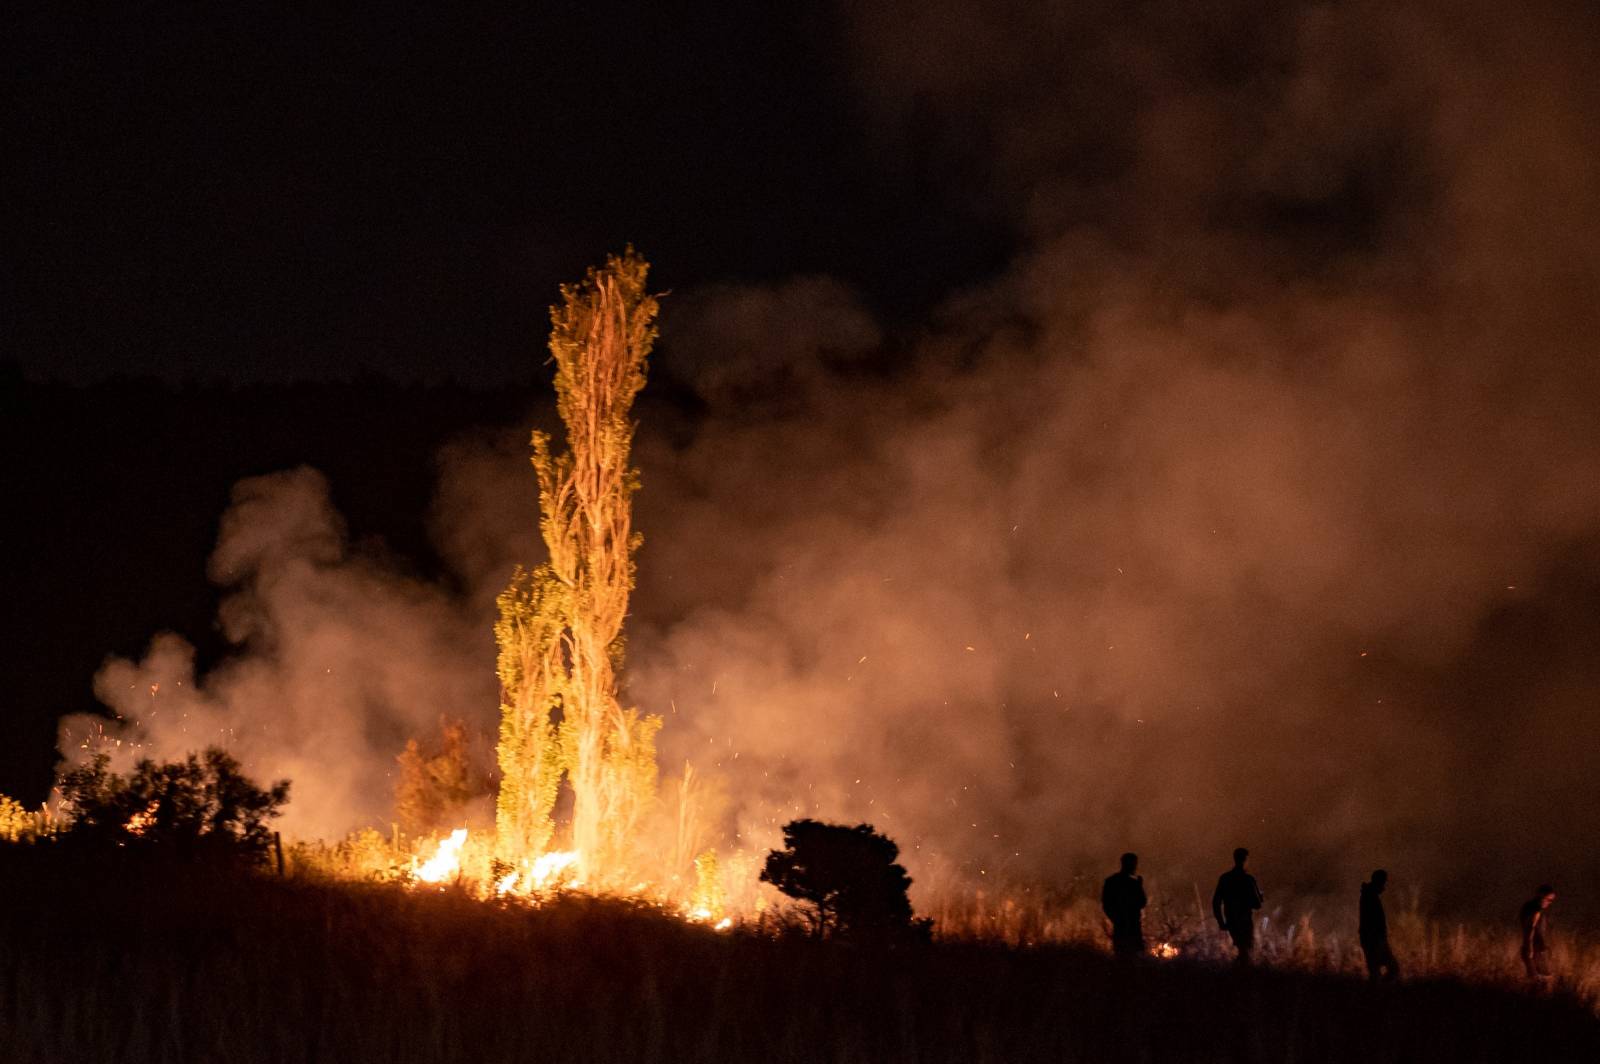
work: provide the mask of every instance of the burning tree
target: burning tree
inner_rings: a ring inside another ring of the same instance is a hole
[[[531,570],[519,570],[499,600],[499,672],[502,689],[502,721],[497,754],[503,777],[497,805],[498,856],[513,866],[540,856],[555,833],[551,815],[562,775],[573,790],[572,839],[587,880],[619,874],[631,864],[633,837],[657,785],[654,739],[662,720],[620,705],[617,676],[623,657],[622,627],[635,577],[634,557],[641,539],[631,526],[631,503],[639,478],[630,464],[633,401],[645,382],[645,363],[656,334],[657,302],[645,289],[648,264],[630,248],[576,285],[562,287],[562,304],[552,308],[550,346],[566,450],[555,451],[547,433],[532,434],[533,462],[540,489],[541,531],[550,561]]]
[[[408,835],[415,836],[434,831],[460,818],[463,809],[476,795],[484,793],[473,771],[465,722],[440,716],[438,742],[426,746],[413,737],[396,760],[399,773],[395,789],[395,808],[401,829]]]
[[[562,773],[560,731],[556,715],[562,704],[560,680],[563,674],[562,635],[568,613],[566,593],[548,564],[531,571],[519,567],[497,601],[500,615],[495,627],[501,695],[501,719],[497,757],[502,776],[497,798],[497,855],[508,866],[534,858],[547,850],[554,834],[552,815]]]

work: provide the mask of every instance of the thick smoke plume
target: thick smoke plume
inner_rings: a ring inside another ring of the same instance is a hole
[[[1445,901],[1512,897],[1542,876],[1587,876],[1600,808],[1583,786],[1595,769],[1594,669],[1570,662],[1592,646],[1600,501],[1600,301],[1597,59],[1576,7],[1458,14],[1372,5],[1185,7],[875,4],[855,28],[865,102],[894,161],[927,167],[951,189],[952,210],[974,205],[1015,226],[1028,248],[1001,280],[955,296],[923,334],[916,369],[885,384],[858,377],[816,383],[799,413],[766,419],[724,404],[691,448],[650,461],[644,595],[690,605],[641,644],[635,688],[688,714],[677,732],[719,752],[754,833],[793,810],[873,820],[910,843],[917,873],[951,861],[971,873],[1045,880],[1130,847],[1199,879],[1237,843],[1253,845],[1269,878],[1320,888],[1388,864]],[[668,340],[737,360],[748,324]],[[1534,826],[1553,810],[1579,829],[1568,839]]]
[[[950,204],[1012,226],[1022,250],[1004,276],[953,296],[914,338],[911,364],[887,375],[868,357],[885,332],[843,283],[814,278],[769,288],[726,286],[666,303],[662,369],[699,386],[708,415],[670,438],[641,411],[640,582],[630,636],[630,698],[665,717],[664,767],[688,758],[724,782],[729,843],[763,849],[792,813],[871,821],[900,840],[922,891],[950,876],[1059,882],[1130,847],[1175,876],[1215,873],[1233,845],[1249,844],[1268,883],[1347,887],[1379,864],[1446,903],[1502,904],[1539,879],[1600,874],[1586,843],[1600,828],[1595,602],[1600,601],[1600,191],[1593,16],[1577,5],[1440,11],[1410,5],[1142,5],[998,5],[940,2],[873,4],[851,27],[864,113],[890,167],[917,167],[950,190]],[[440,538],[469,592],[453,598],[350,555],[314,473],[242,484],[212,567],[235,590],[223,618],[250,653],[195,685],[183,644],[163,637],[144,663],[111,662],[98,681],[104,698],[162,748],[231,728],[248,767],[295,778],[294,817],[320,831],[375,815],[397,742],[446,711],[488,723],[495,703],[486,607],[513,558],[532,560],[533,487],[519,445],[455,444],[441,464]]]
[[[202,677],[195,676],[195,648],[175,633],[158,635],[142,661],[111,659],[95,678],[96,695],[122,719],[109,724],[96,717],[67,717],[62,724],[62,752],[75,758],[83,747],[111,752],[119,768],[137,757],[171,758],[210,744],[224,744],[258,780],[289,778],[293,785],[283,824],[291,833],[337,835],[359,825],[388,826],[392,819],[394,760],[409,737],[433,733],[441,714],[479,721],[496,703],[493,671],[484,667],[486,648],[493,648],[483,619],[460,607],[440,590],[400,575],[377,559],[352,550],[321,474],[303,469],[246,480],[237,485],[209,566],[211,578],[228,590],[218,620],[239,653]]]

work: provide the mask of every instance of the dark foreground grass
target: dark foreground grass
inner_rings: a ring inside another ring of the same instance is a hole
[[[649,911],[574,899],[541,910],[503,909],[447,893],[121,868],[75,868],[25,850],[0,853],[0,1055],[7,1061],[411,1062],[614,1061],[800,1062],[1172,1061],[1351,1062],[1600,1061],[1600,1022],[1582,1005],[1443,982],[1377,989],[1340,977],[1171,965],[1119,966],[1092,952],[947,944],[891,951],[713,933]]]

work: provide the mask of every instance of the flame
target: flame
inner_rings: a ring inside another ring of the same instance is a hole
[[[1168,942],[1162,942],[1150,948],[1151,955],[1159,959],[1168,960],[1176,957],[1181,953],[1180,948]]]
[[[521,863],[493,880],[478,879],[471,868],[463,869],[462,857],[469,833],[467,828],[458,828],[438,843],[432,856],[414,867],[411,880],[415,884],[436,884],[458,880],[471,892],[482,897],[494,897],[515,899],[536,906],[544,903],[553,892],[584,889],[585,880],[581,873],[582,855],[579,850],[551,851]],[[720,901],[709,904],[701,900],[686,908],[678,908],[665,893],[658,894],[649,881],[640,881],[627,895],[645,898],[649,904],[691,923],[704,925],[717,932],[726,932],[734,926],[734,917],[725,914]]]
[[[534,860],[529,871],[529,878],[533,889],[541,889],[556,880],[567,870],[576,866],[580,856],[578,850],[570,851],[551,851]]]
[[[733,917],[725,916],[719,917],[717,913],[703,905],[681,911],[682,918],[689,923],[704,924],[709,924],[713,930],[720,932],[729,930],[733,925]]]
[[[440,843],[434,856],[417,868],[414,874],[419,881],[429,883],[439,883],[454,876],[460,870],[460,854],[469,833],[466,828],[457,828]]]
[[[131,816],[125,825],[125,830],[135,836],[141,836],[154,824],[159,806],[158,802],[152,802],[146,809]]]
[[[495,893],[501,896],[514,893],[524,894],[544,891],[560,885],[571,887],[581,886],[581,880],[563,881],[577,868],[581,855],[577,850],[548,852],[499,878],[495,885]]]

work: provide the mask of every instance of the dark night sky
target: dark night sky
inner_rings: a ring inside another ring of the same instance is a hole
[[[268,5],[228,5],[198,14],[138,3],[80,17],[46,4],[10,17],[5,47],[8,77],[4,326],[7,352],[29,373],[83,381],[118,373],[266,382],[342,375],[359,366],[402,379],[456,378],[483,384],[524,377],[550,293],[606,250],[630,241],[649,253],[664,288],[827,271],[848,280],[889,314],[914,314],[955,283],[979,277],[1002,259],[1002,234],[939,193],[914,162],[883,166],[846,77],[836,21],[817,5],[785,5],[735,19],[716,5],[602,5],[526,5],[511,15],[295,15]]]

